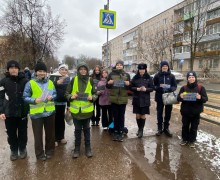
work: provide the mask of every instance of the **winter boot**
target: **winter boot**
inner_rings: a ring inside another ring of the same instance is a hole
[[[145,119],[140,119],[139,121],[141,122],[140,126],[141,125],[139,130],[138,137],[138,138],[142,138],[143,136],[143,132],[145,124]]]
[[[81,140],[81,129],[79,130],[75,130],[75,148],[73,152],[72,158],[78,158],[80,154],[80,150]]]
[[[90,139],[90,128],[86,128],[85,130],[84,128],[84,132],[85,144],[85,153],[88,158],[92,157],[93,156],[91,148]]]

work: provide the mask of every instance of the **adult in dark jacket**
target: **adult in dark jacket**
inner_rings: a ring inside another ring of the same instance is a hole
[[[101,108],[99,102],[99,95],[98,98],[94,103],[94,107],[93,116],[91,117],[92,125],[93,126],[99,126],[99,124],[101,113]],[[102,76],[102,68],[98,65],[96,65],[93,71],[93,75],[92,73],[91,77],[94,84],[94,87],[97,88],[97,85],[100,80],[101,80]]]
[[[145,119],[146,121],[145,114],[150,114],[150,92],[152,92],[154,87],[153,88],[153,83],[152,79],[148,73],[147,72],[147,65],[142,63],[138,65],[138,69],[137,73],[133,78],[131,82],[131,89],[134,93],[133,94],[133,99],[132,103],[133,107],[133,113],[137,114],[136,115],[136,121],[138,126],[138,130],[137,134],[138,138],[144,137],[143,136],[143,131],[145,124]]]
[[[24,103],[22,98],[25,85],[28,80],[25,77],[23,72],[19,72],[20,66],[18,62],[13,60],[7,62],[7,71],[4,78],[0,81],[0,113],[3,120],[4,118],[8,137],[8,142],[10,146],[11,152],[10,159],[13,161],[18,159],[18,150],[20,154],[20,158],[24,159],[27,155],[26,147],[27,143],[27,123],[28,105]]]
[[[124,127],[125,115],[126,105],[128,101],[128,96],[127,91],[130,85],[130,75],[124,71],[124,65],[123,61],[119,60],[118,62],[117,60],[115,67],[109,75],[107,79],[107,83],[106,87],[110,89],[110,96],[109,98],[111,105],[113,115],[114,123],[114,129],[113,140],[122,142],[123,140],[123,133]]]
[[[172,135],[169,129],[169,123],[171,116],[172,109],[172,105],[164,105],[162,99],[162,94],[169,92],[173,92],[176,90],[177,86],[176,80],[175,77],[171,72],[169,68],[169,65],[167,61],[161,61],[160,66],[160,70],[154,77],[154,87],[156,92],[155,95],[155,100],[157,103],[157,118],[158,124],[157,122],[158,127],[158,131],[157,131],[156,135],[159,136],[164,132],[168,137],[172,137]],[[163,112],[165,106],[165,115],[163,119]]]
[[[64,122],[65,112],[66,106],[70,107],[69,106],[69,102],[67,106],[67,101],[67,100],[65,96],[65,93],[68,85],[70,81],[70,77],[68,75],[68,66],[65,64],[61,64],[58,68],[57,76],[54,76],[56,77],[51,79],[56,79],[53,81],[57,92],[57,97],[55,101],[55,108],[56,112],[55,117],[55,146],[58,146],[58,143],[65,144],[67,143],[66,139],[64,138],[65,132],[65,120]],[[69,110],[68,107],[67,110]]]
[[[181,87],[181,88],[178,95],[178,101],[181,101],[181,107],[180,111],[182,116],[182,140],[180,144],[185,146],[188,142],[191,148],[195,147],[194,143],[196,140],[198,127],[200,119],[200,115],[203,111],[203,105],[208,99],[205,88],[199,84],[198,85],[196,73],[193,71],[191,71],[187,73],[187,85]]]

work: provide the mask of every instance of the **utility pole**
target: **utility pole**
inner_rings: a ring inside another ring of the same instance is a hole
[[[107,27],[107,42],[106,55],[106,59],[107,57],[106,61],[107,69],[109,66],[109,30]],[[105,11],[106,10],[109,10],[109,0],[107,0],[107,5],[104,6]]]

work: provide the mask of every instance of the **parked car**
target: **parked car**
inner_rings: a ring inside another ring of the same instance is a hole
[[[174,75],[177,82],[178,83],[184,80],[184,75],[183,74],[173,70],[171,70],[171,73]],[[155,73],[149,76],[153,77],[152,78],[154,78],[154,76],[158,73]]]

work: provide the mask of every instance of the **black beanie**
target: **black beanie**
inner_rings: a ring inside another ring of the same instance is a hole
[[[142,64],[138,64],[138,68],[139,70],[142,69],[146,70],[147,66],[145,63],[140,63]]]
[[[169,68],[169,63],[166,61],[161,61],[160,65],[161,69],[164,65],[167,65]]]
[[[124,66],[124,62],[121,60],[119,60],[117,61],[115,66],[118,64],[120,64]]]
[[[35,66],[35,72],[40,71],[38,70],[43,70],[47,72],[47,68],[45,64],[42,62],[38,62]]]
[[[194,76],[197,80],[197,76],[195,72],[196,71],[189,71],[187,74],[187,81],[189,76]]]
[[[11,60],[7,62],[7,69],[8,71],[10,67],[18,67],[16,68],[20,69],[20,66],[18,62],[14,60]]]

